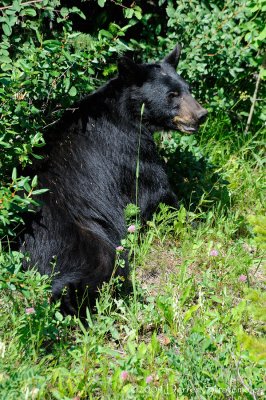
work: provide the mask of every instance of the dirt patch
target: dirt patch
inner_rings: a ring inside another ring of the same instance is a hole
[[[153,295],[160,293],[165,287],[165,284],[170,274],[178,273],[178,266],[180,266],[182,261],[178,253],[176,245],[169,242],[161,244],[159,243],[154,243],[147,256],[145,260],[145,264],[138,269],[137,275],[139,280],[141,284],[144,289],[149,289],[150,294]]]

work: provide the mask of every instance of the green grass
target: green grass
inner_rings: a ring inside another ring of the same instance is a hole
[[[219,175],[228,182],[227,187],[229,201],[225,204],[205,192],[194,209],[174,211],[163,205],[147,226],[138,229],[138,234],[130,234],[124,243],[132,252],[134,275],[134,294],[127,298],[113,298],[113,287],[120,284],[115,280],[104,286],[95,314],[88,315],[89,327],[84,327],[78,319],[61,317],[57,305],[50,305],[49,279],[32,272],[20,273],[21,256],[17,253],[1,253],[0,298],[1,313],[0,366],[0,398],[9,399],[191,399],[263,399],[265,395],[263,385],[266,354],[265,325],[265,271],[263,267],[263,241],[255,241],[253,230],[261,232],[263,228],[251,215],[264,215],[265,183],[263,165],[263,131],[252,137],[233,132],[222,121],[209,122],[198,141],[201,153],[214,165]],[[24,309],[34,307],[34,313],[28,315]]]

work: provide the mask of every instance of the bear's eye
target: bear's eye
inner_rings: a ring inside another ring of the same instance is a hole
[[[178,97],[179,97],[179,93],[177,92],[169,92],[168,94],[168,98],[172,99]]]

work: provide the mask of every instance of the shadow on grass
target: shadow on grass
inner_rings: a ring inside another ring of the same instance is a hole
[[[217,167],[211,163],[208,159],[201,155],[195,155],[187,148],[178,147],[174,153],[168,154],[165,168],[172,187],[178,198],[188,210],[194,211],[200,206],[201,210],[206,210],[211,207],[216,203],[220,203],[221,207],[229,207],[230,203],[230,199],[229,192],[227,187],[229,182],[224,179],[220,173],[216,172]]]

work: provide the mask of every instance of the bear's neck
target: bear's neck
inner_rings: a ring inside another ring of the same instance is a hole
[[[90,95],[85,98],[90,116],[96,119],[103,118],[113,122],[116,125],[124,126],[135,131],[140,129],[140,125],[142,125],[142,129],[152,134],[152,128],[143,124],[141,116],[141,105],[134,105],[134,109],[132,106],[132,101],[130,97],[130,88],[124,85],[119,78],[114,78],[106,84]]]

